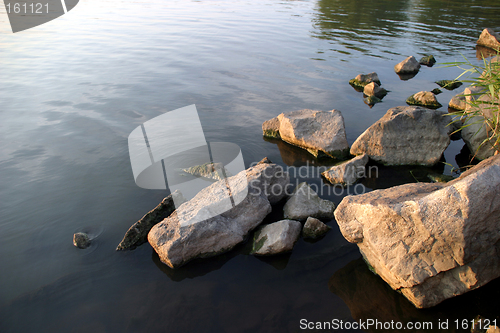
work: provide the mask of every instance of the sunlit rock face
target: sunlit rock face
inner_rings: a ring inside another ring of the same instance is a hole
[[[346,196],[336,209],[335,216],[343,236],[349,241],[357,244],[362,254],[374,269],[393,289],[398,290],[417,307],[424,308],[433,306],[444,300],[479,287],[500,276],[500,200],[498,200],[498,190],[500,186],[500,156],[496,156],[480,163],[453,181],[445,184],[427,183],[408,184],[355,196]]]

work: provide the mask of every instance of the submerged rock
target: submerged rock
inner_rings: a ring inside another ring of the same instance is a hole
[[[263,136],[268,137],[280,139],[281,138],[279,132],[280,122],[277,117],[274,118],[264,122],[262,126],[263,134]]]
[[[334,166],[328,170],[323,172],[322,176],[326,178],[330,183],[335,184],[351,185],[355,183],[358,179],[365,177],[365,167],[369,160],[368,155],[362,154],[350,160]]]
[[[451,117],[445,117],[445,112],[414,106],[399,106],[388,110],[386,114],[359,136],[353,144],[350,151],[352,155],[359,155],[366,154],[375,161],[388,165],[433,165],[437,163],[450,142],[448,134],[453,130],[446,125],[451,121]]]
[[[431,91],[434,95],[438,95],[438,94],[442,93],[442,90],[438,88],[436,88]]]
[[[86,233],[80,232],[78,232],[73,235],[73,245],[81,249],[85,249],[91,245],[91,241],[89,237]]]
[[[442,105],[437,101],[436,97],[433,92],[427,91],[421,91],[417,93],[412,95],[406,99],[406,103],[410,105],[424,106],[425,107],[435,109],[442,107]]]
[[[441,80],[434,82],[439,85],[439,86],[448,90],[453,90],[461,86],[462,86],[462,82],[454,80]]]
[[[343,117],[340,111],[336,110],[327,111],[305,110],[295,111],[284,113],[264,124],[269,132],[271,127],[272,120],[273,131],[276,132],[276,118],[279,123],[278,131],[282,140],[306,150],[316,157],[327,156],[333,158],[344,159],[348,154],[349,148],[346,137],[344,121]]]
[[[284,217],[288,219],[304,221],[309,217],[314,217],[319,219],[330,220],[333,218],[333,213],[335,206],[333,202],[321,199],[313,189],[305,182],[298,185],[284,206]]]
[[[473,167],[454,180],[445,184],[431,183],[419,183],[402,185],[382,190],[377,190],[361,195],[345,197],[335,212],[335,217],[343,235],[349,242],[357,244],[364,257],[374,269],[376,273],[394,289],[399,291],[418,308],[425,308],[433,306],[444,300],[477,288],[500,276],[500,200],[496,200],[500,181],[500,156],[495,156]]]
[[[371,82],[364,87],[363,93],[368,96],[375,96],[379,98],[383,98],[388,92],[383,88],[380,87],[377,83],[373,82]]]
[[[350,80],[349,84],[354,87],[354,88],[362,91],[365,86],[370,83],[373,82],[377,83],[380,87],[381,83],[377,74],[378,73],[372,72],[372,73],[366,74],[358,74],[355,78]]]
[[[308,217],[304,226],[302,230],[303,237],[306,238],[315,239],[321,237],[331,229],[331,227],[327,225],[318,219],[312,217]]]
[[[148,235],[148,240],[162,262],[173,268],[181,266],[193,259],[213,256],[228,251],[245,239],[250,231],[257,227],[271,210],[271,204],[275,204],[286,196],[289,183],[289,175],[279,165],[263,163],[250,168],[224,180],[215,183],[203,189],[192,199],[178,207],[174,213],[153,227]]]
[[[381,99],[375,96],[368,96],[363,99],[365,104],[367,104],[370,108],[374,105],[382,101]]]
[[[180,205],[186,200],[179,191],[177,190],[165,198],[152,210],[143,216],[142,218],[129,228],[125,234],[123,239],[117,247],[116,251],[125,250],[132,250],[142,244],[147,242],[147,236],[152,227],[169,216],[175,211],[175,207]]]
[[[500,35],[491,29],[489,28],[485,28],[482,32],[477,42],[478,45],[482,45],[491,48],[491,49],[500,50]]]
[[[419,63],[415,58],[414,56],[410,56],[401,62],[396,65],[395,65],[394,69],[397,74],[414,74],[418,72],[420,68],[420,64]]]
[[[202,177],[214,180],[221,180],[226,178],[232,176],[229,171],[225,168],[222,163],[214,163],[211,162],[191,167],[182,170],[187,173],[195,176]]]
[[[301,222],[290,220],[283,220],[266,225],[256,231],[253,241],[252,250],[251,254],[258,255],[273,255],[291,251],[294,245],[299,238],[302,227]]]
[[[432,67],[436,62],[436,61],[433,55],[430,55],[423,57],[419,60],[419,64],[424,65],[430,67]]]

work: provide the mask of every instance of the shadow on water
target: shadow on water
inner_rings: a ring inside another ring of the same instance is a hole
[[[328,283],[329,290],[342,298],[349,308],[354,320],[360,320],[377,319],[382,322],[401,322],[405,324],[409,322],[433,322],[433,329],[419,330],[413,332],[444,332],[437,328],[438,323],[448,320],[449,324],[448,332],[459,332],[466,331],[470,332],[470,328],[466,330],[456,329],[455,319],[461,326],[462,320],[467,319],[469,323],[478,315],[491,320],[499,318],[497,307],[491,305],[497,303],[500,296],[500,279],[493,280],[485,286],[460,296],[447,300],[432,308],[426,309],[417,309],[403,296],[389,287],[382,279],[370,271],[361,257],[351,262],[331,276]],[[372,328],[365,332],[380,332],[385,331]],[[411,333],[413,330],[404,330]]]

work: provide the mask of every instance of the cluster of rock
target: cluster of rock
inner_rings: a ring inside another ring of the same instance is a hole
[[[354,78],[349,81],[349,83],[352,87],[358,91],[363,92],[364,98],[365,103],[369,105],[370,107],[379,102],[381,102],[382,98],[389,92],[387,90],[381,87],[381,83],[377,73],[373,72],[368,74],[359,74]]]

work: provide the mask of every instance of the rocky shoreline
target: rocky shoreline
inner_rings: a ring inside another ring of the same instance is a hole
[[[412,183],[358,195],[347,195],[336,208],[333,202],[321,199],[307,183],[301,183],[290,193],[290,177],[286,171],[266,158],[256,165],[235,175],[218,180],[175,209],[172,196],[182,196],[175,192],[130,228],[117,250],[132,249],[148,240],[163,263],[173,268],[182,266],[194,259],[210,257],[229,251],[238,244],[247,240],[252,242],[251,254],[263,256],[274,255],[291,251],[299,237],[319,239],[331,228],[324,223],[335,219],[345,239],[357,245],[366,262],[391,288],[400,292],[417,308],[431,307],[447,299],[477,288],[500,276],[500,203],[495,197],[500,186],[500,158],[493,149],[484,148],[477,157],[483,161],[447,183]],[[411,106],[394,107],[358,137],[349,148],[343,116],[340,110],[322,111],[307,109],[282,113],[262,124],[263,137],[280,140],[303,149],[316,158],[327,158],[332,161],[330,168],[321,174],[331,184],[352,185],[364,177],[367,163],[372,161],[386,165],[417,165],[432,166],[439,162],[457,129],[450,114],[435,109],[441,107],[435,96],[440,90],[417,92],[405,101]],[[361,74],[348,82],[358,91],[362,91],[368,100],[367,104],[379,101],[389,92],[382,87],[377,73]],[[422,65],[431,67],[436,61],[432,55],[418,61],[411,56],[395,66],[395,72],[405,81],[418,72]],[[450,101],[449,105],[467,111],[467,98],[471,98],[474,87],[470,87]],[[285,201],[281,220],[262,225],[272,206]],[[462,130],[461,137],[471,149],[478,147],[482,137],[473,136],[470,131]],[[452,79],[435,82],[445,89],[457,89],[461,85]],[[491,48],[493,32],[485,28],[483,44]],[[228,190],[232,196],[242,196],[238,205],[223,198]]]

